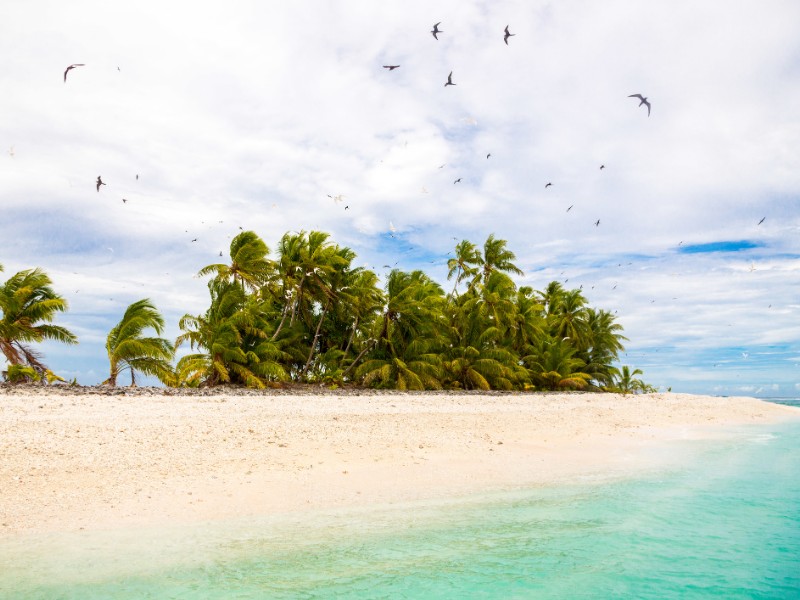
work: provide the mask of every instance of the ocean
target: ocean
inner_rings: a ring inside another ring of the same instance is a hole
[[[800,420],[787,423],[739,427],[721,439],[673,442],[663,450],[670,458],[630,477],[607,479],[590,478],[569,484],[517,489],[463,498],[311,513],[162,529],[31,536],[0,541],[0,598],[96,599],[405,598],[771,598],[800,598]]]

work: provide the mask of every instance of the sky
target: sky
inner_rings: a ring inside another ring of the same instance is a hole
[[[208,305],[207,281],[195,275],[205,265],[217,262],[241,228],[256,231],[273,251],[286,231],[320,230],[357,253],[356,264],[386,275],[385,263],[407,270],[420,268],[448,289],[446,260],[459,239],[482,245],[490,233],[507,241],[525,275],[515,281],[542,290],[553,279],[583,291],[591,306],[614,312],[629,340],[620,362],[642,370],[646,381],[663,390],[725,395],[800,396],[800,4],[794,0],[690,1],[483,0],[159,2],[119,3],[80,1],[6,2],[0,9],[0,116],[0,282],[19,269],[42,267],[70,305],[55,321],[79,335],[78,347],[47,343],[40,347],[54,372],[83,384],[99,383],[109,374],[104,338],[131,302],[150,297],[168,321],[166,337],[175,339],[181,315],[202,313]],[[649,110],[630,94],[648,97]],[[439,21],[438,41],[430,32]]]

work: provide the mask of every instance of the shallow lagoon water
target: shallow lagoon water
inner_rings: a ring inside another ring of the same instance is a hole
[[[162,529],[28,536],[0,542],[0,598],[443,598],[466,597],[493,598],[795,598],[800,597],[800,421],[777,425],[742,427],[723,439],[673,442],[667,448],[673,459],[629,478],[589,479],[564,485],[512,490],[464,498],[397,505],[308,513]]]

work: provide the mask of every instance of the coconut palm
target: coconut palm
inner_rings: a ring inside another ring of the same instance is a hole
[[[466,279],[473,278],[479,274],[479,267],[484,263],[479,248],[474,244],[466,240],[463,240],[456,245],[455,250],[456,256],[448,260],[447,264],[448,268],[448,272],[447,279],[449,280],[455,277],[455,282],[451,296],[455,297],[457,294],[457,289],[459,284]]]
[[[445,379],[451,387],[457,387],[463,389],[478,389],[483,390],[498,389],[509,390],[514,388],[518,378],[514,365],[515,359],[512,353],[503,348],[487,349],[482,350],[471,346],[465,347],[455,347],[448,352],[449,359],[444,364]]]
[[[638,391],[651,391],[653,388],[644,383],[641,379],[637,379],[635,375],[641,375],[644,373],[638,368],[631,371],[629,366],[623,365],[619,372],[619,376],[615,384],[614,389],[624,394],[628,394]]]
[[[531,378],[535,384],[546,389],[553,390],[570,388],[575,389],[582,389],[586,387],[592,376],[582,371],[585,364],[581,359],[575,357],[576,349],[565,340],[551,338],[542,340],[540,344],[533,352],[522,359],[531,374]]]
[[[116,387],[118,376],[127,369],[131,375],[131,386],[135,385],[135,371],[156,377],[163,383],[171,382],[173,374],[171,362],[174,355],[174,347],[170,342],[160,337],[144,337],[143,332],[151,328],[160,336],[164,328],[164,319],[149,299],[145,298],[131,304],[126,310],[121,320],[107,335],[106,347],[110,363],[110,376],[104,383]]]
[[[65,327],[51,324],[57,313],[67,311],[67,301],[55,292],[51,286],[51,281],[45,272],[38,268],[17,272],[0,286],[0,350],[10,365],[30,366],[42,375],[47,371],[40,354],[31,348],[28,344],[50,340],[71,344],[77,344],[77,337]]]
[[[277,360],[285,358],[282,352],[268,337],[268,324],[264,318],[263,306],[252,296],[248,296],[239,284],[214,279],[210,283],[211,305],[203,316],[184,315],[179,322],[179,327],[185,332],[176,339],[176,348],[188,340],[190,347],[201,351],[181,357],[176,367],[176,378],[179,385],[196,386],[211,386],[223,383],[241,383],[250,387],[263,388],[269,380],[286,378],[286,372]]]
[[[234,281],[247,288],[254,291],[269,280],[275,268],[274,263],[267,258],[269,251],[268,247],[254,231],[243,231],[233,238],[230,245],[231,265],[212,264],[205,267],[197,273],[201,276],[212,274],[221,279]]]
[[[495,239],[494,234],[491,234],[484,244],[483,258],[482,267],[484,284],[488,279],[492,272],[499,271],[506,273],[510,273],[522,276],[524,272],[511,262],[516,259],[515,254],[506,248],[507,240]]]
[[[363,384],[372,387],[408,390],[441,389],[440,375],[441,369],[441,360],[438,354],[428,352],[429,342],[419,339],[408,344],[403,356],[391,355],[384,352],[373,357],[358,368],[355,376],[361,379]]]

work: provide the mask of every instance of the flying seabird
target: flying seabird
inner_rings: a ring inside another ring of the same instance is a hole
[[[103,185],[107,185],[101,180],[101,176],[99,176],[97,177],[96,188],[99,193],[100,186]]]
[[[122,199],[123,203],[126,203],[127,201],[128,200],[124,198]]]
[[[491,157],[491,153],[488,153],[486,156],[487,159]]]
[[[448,76],[447,84],[446,82],[444,85],[445,87],[449,85],[457,85],[453,83],[452,82],[452,72],[453,74],[452,70]]]
[[[507,46],[508,44],[508,38],[517,34],[512,34],[509,32],[508,25],[505,27],[504,34],[504,41]]]
[[[434,38],[438,40],[437,34],[443,31],[444,30],[439,30],[438,27],[441,22],[437,22],[433,27],[433,29],[431,32]]]
[[[763,217],[758,223],[758,225],[760,225],[764,222],[766,217]]]
[[[574,205],[570,205],[571,206],[565,211],[568,212],[572,209]]]
[[[192,242],[196,242],[197,240],[197,238],[195,238],[190,241]]]
[[[391,70],[390,71],[400,67],[400,65],[384,65],[383,68],[387,69]]]
[[[545,185],[545,188],[549,187],[553,184],[550,182],[549,182]]]
[[[70,70],[76,67],[82,66],[86,66],[82,63],[75,63],[77,64],[72,64],[67,67],[64,73],[64,81],[65,83],[67,79],[67,75]]]
[[[455,180],[454,183],[455,184],[461,182],[461,178],[459,178]]]
[[[650,116],[650,112],[651,106],[647,98],[642,96],[641,94],[633,94],[628,96],[628,97],[632,97],[639,98],[641,103],[637,106],[641,106],[643,104],[647,106],[648,112],[648,116]]]
[[[599,219],[594,223],[596,227],[599,226],[600,222],[600,219]]]
[[[605,165],[604,164],[599,167],[601,171],[602,170],[605,169]]]

